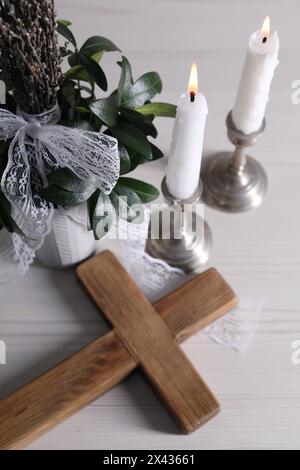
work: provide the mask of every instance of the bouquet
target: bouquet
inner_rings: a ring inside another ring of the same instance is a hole
[[[162,89],[162,82],[157,72],[149,72],[134,80],[130,63],[113,42],[101,36],[91,36],[80,48],[70,28],[71,22],[64,20],[56,20],[53,0],[0,0],[0,70],[6,89],[5,103],[0,105],[0,232],[11,233],[10,243],[0,241],[0,260],[22,264],[23,272],[33,259],[35,251],[41,246],[46,235],[50,232],[53,212],[57,207],[69,208],[87,202],[89,220],[87,230],[92,230],[97,240],[109,231],[113,212],[133,223],[137,214],[130,207],[150,202],[158,196],[158,190],[149,184],[126,176],[138,166],[163,157],[163,153],[152,141],[158,136],[154,121],[157,116],[175,117],[176,107],[171,104],[151,101]],[[108,93],[108,83],[101,65],[102,54],[111,52],[119,53],[117,64],[120,70],[120,78],[117,87]],[[99,98],[99,92],[106,94]]]

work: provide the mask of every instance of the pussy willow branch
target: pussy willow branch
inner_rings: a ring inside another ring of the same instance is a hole
[[[62,78],[60,49],[57,36],[54,4],[54,0],[0,0],[0,66],[4,80],[13,93],[17,103],[22,110],[29,113],[41,113],[51,108],[56,102],[56,95]]]

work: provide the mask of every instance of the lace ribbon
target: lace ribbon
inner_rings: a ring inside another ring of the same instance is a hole
[[[8,237],[7,233],[1,233],[0,254],[0,280],[6,280],[15,273],[24,273],[28,268],[34,257],[34,252],[42,245],[44,238],[51,230],[51,220],[53,213],[53,206],[42,198],[39,194],[41,190],[47,183],[46,175],[51,170],[63,167],[69,169],[82,180],[94,181],[96,186],[106,194],[110,193],[118,180],[120,169],[117,140],[113,138],[97,132],[89,132],[82,129],[65,127],[57,124],[60,119],[60,110],[58,104],[46,113],[35,115],[30,115],[18,110],[16,115],[4,109],[0,109],[0,140],[12,139],[8,152],[8,163],[1,180],[1,190],[11,205],[11,215],[14,221],[24,236],[15,234]]]

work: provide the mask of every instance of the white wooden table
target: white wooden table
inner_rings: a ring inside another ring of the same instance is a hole
[[[207,209],[206,216],[213,230],[215,241],[212,263],[230,282],[240,297],[265,304],[262,320],[248,353],[244,356],[216,345],[209,340],[195,337],[184,345],[184,349],[215,392],[223,406],[221,414],[197,432],[187,437],[176,434],[175,426],[140,375],[136,375],[31,445],[30,449],[145,449],[150,448],[195,449],[300,448],[300,368],[291,363],[291,342],[300,338],[300,166],[299,107],[291,103],[291,82],[299,77],[300,37],[299,33],[300,11],[298,0],[271,0],[264,4],[258,1],[186,0],[57,0],[59,16],[73,21],[76,34],[82,40],[93,33],[107,36],[120,46],[133,64],[135,76],[150,70],[158,70],[165,84],[161,100],[175,102],[185,88],[191,62],[195,59],[199,66],[200,87],[206,94],[210,110],[205,143],[206,151],[221,150],[230,147],[225,135],[225,116],[232,106],[249,34],[257,27],[268,13],[281,38],[280,63],[273,83],[272,94],[267,116],[268,129],[254,151],[268,172],[270,187],[264,205],[258,210],[243,215],[227,215]],[[28,381],[105,331],[104,323],[76,282],[73,272],[57,272],[34,266],[27,276],[0,287],[0,338],[7,343],[7,366],[0,366],[0,392],[2,396]],[[159,186],[166,163],[161,161],[137,170],[137,175]],[[172,121],[160,119],[159,124],[159,144],[164,150],[168,150]],[[116,56],[107,54],[103,61],[111,83],[116,84],[119,70],[115,62]]]

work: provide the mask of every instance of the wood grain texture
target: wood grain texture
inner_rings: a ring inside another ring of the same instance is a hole
[[[184,433],[192,432],[213,417],[219,410],[219,405],[213,394],[199,375],[191,362],[176,343],[171,331],[158,313],[154,309],[117,259],[110,251],[106,251],[101,254],[101,258],[93,258],[84,263],[76,270],[81,281],[86,287],[96,304],[102,309],[103,313],[115,329],[115,331],[141,368],[159,396],[166,405],[169,411]],[[214,297],[215,287],[211,284],[211,296]]]
[[[97,339],[61,363],[20,389],[0,401],[0,449],[20,449],[106,392],[119,383],[133,371],[138,365],[113,330],[102,337]],[[186,284],[155,304],[154,307],[162,316],[178,342],[182,341],[228,311],[235,306],[236,299],[232,290],[219,274],[213,268],[197,276]],[[208,285],[215,286],[215,294],[212,300],[211,291]],[[101,261],[103,255],[98,255],[97,260]]]

